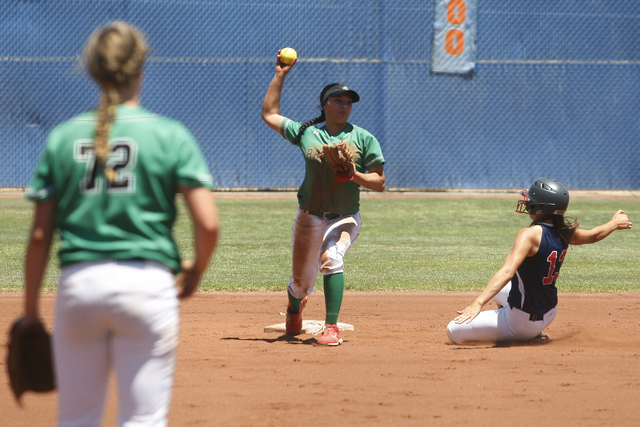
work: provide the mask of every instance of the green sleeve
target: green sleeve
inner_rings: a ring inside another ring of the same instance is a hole
[[[181,137],[182,143],[178,155],[176,168],[177,182],[182,185],[190,187],[202,187],[213,188],[213,180],[207,164],[201,151],[193,136],[186,128],[181,128]]]
[[[281,126],[281,133],[284,138],[291,142],[294,140],[298,133],[302,123],[293,121],[285,117]]]
[[[377,139],[371,134],[367,132],[364,139],[364,155],[362,164],[365,169],[369,170],[374,167],[385,162],[380,145]]]
[[[45,146],[32,177],[26,193],[27,198],[34,201],[44,201],[54,198],[55,194],[54,178],[53,174],[54,170],[53,165],[52,154],[50,149],[50,145],[49,141]]]

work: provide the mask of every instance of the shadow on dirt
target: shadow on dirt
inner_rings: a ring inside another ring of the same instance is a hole
[[[317,342],[315,338],[301,339],[294,336],[286,335],[282,335],[276,338],[249,338],[229,337],[225,337],[220,339],[223,340],[249,341],[259,341],[268,343],[283,342],[288,342],[291,344],[313,345],[317,345]]]

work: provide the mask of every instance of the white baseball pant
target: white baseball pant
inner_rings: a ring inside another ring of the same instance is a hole
[[[507,299],[511,286],[509,282],[492,300],[503,307],[501,309],[481,311],[470,323],[457,324],[453,319],[447,326],[447,334],[450,340],[456,344],[478,341],[526,341],[535,338],[554,320],[557,312],[557,306],[545,314],[542,320],[531,321],[528,313],[508,306]]]
[[[178,340],[178,298],[173,275],[168,267],[152,261],[99,261],[78,263],[62,269],[58,291],[53,336],[53,349],[59,398],[58,427],[100,427],[111,366],[115,370],[118,395],[118,425],[125,427],[166,427],[172,388],[176,349]]]
[[[288,284],[289,292],[296,298],[300,299],[312,293],[319,270],[324,276],[343,272],[344,263],[343,258],[359,234],[361,227],[361,219],[359,214],[347,215],[330,220],[320,218],[305,211],[298,209],[298,213],[292,230],[293,234],[292,242],[293,250],[292,275]]]

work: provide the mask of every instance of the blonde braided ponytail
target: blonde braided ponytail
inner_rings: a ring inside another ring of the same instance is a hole
[[[91,76],[100,86],[102,90],[101,99],[97,112],[97,121],[94,139],[94,149],[96,157],[99,163],[104,166],[107,179],[112,182],[117,178],[114,170],[106,165],[110,151],[108,143],[110,133],[116,114],[116,108],[120,101],[119,91],[129,87],[141,71],[148,53],[148,48],[143,36],[137,29],[123,22],[116,21],[94,32],[88,41],[84,51],[88,70]]]

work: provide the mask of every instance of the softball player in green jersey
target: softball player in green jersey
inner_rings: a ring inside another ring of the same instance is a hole
[[[295,122],[280,115],[280,98],[285,78],[296,62],[286,65],[280,63],[279,54],[275,74],[264,99],[262,117],[269,127],[300,148],[305,160],[305,178],[298,191],[299,210],[293,227],[293,249],[292,276],[288,284],[289,303],[287,307],[286,334],[298,335],[303,327],[301,313],[307,301],[307,295],[312,294],[318,271],[322,271],[324,284],[326,311],[325,326],[317,343],[328,345],[339,345],[343,340],[337,323],[344,290],[343,258],[359,234],[361,223],[359,208],[360,186],[376,191],[383,191],[385,187],[384,160],[379,143],[375,137],[365,130],[348,122],[353,103],[359,101],[359,94],[342,84],[336,83],[325,86],[320,95],[321,116],[305,123]],[[347,143],[354,156],[355,168],[346,180],[333,174],[328,164],[320,155],[324,144],[334,145],[343,141]],[[314,126],[323,122],[324,127]]]
[[[192,135],[181,123],[151,113],[140,106],[138,96],[147,46],[141,34],[125,23],[115,22],[95,32],[88,41],[85,52],[89,73],[102,89],[101,104],[97,110],[82,114],[58,126],[51,131],[28,190],[28,197],[36,202],[34,219],[25,262],[26,297],[25,308],[27,322],[39,322],[38,295],[54,232],[59,229],[61,241],[59,259],[61,267],[53,335],[54,363],[59,394],[58,426],[100,426],[110,370],[115,370],[118,393],[118,426],[165,426],[170,401],[178,335],[178,298],[188,297],[194,292],[216,246],[218,231],[218,217],[210,191],[212,184],[207,165]],[[195,258],[181,263],[171,232],[177,213],[175,202],[176,190],[183,194],[193,221]]]

